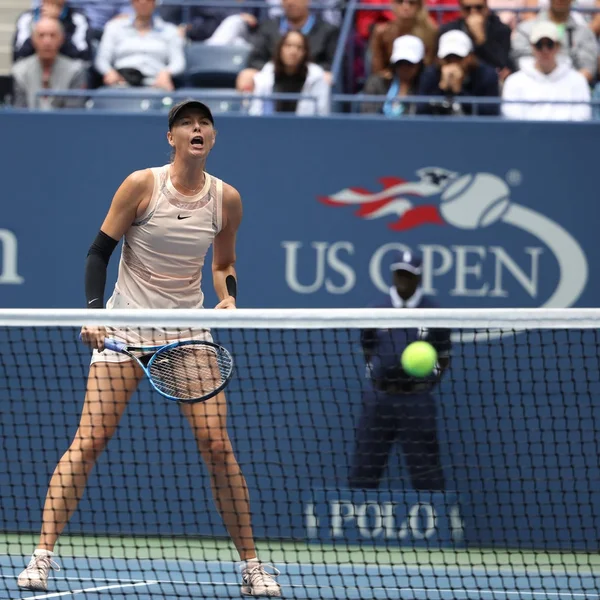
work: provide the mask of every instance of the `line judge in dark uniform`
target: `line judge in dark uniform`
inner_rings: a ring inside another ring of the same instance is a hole
[[[370,329],[361,331],[361,343],[367,366],[367,382],[363,397],[362,413],[358,423],[354,456],[350,471],[349,484],[350,488],[373,489],[378,488],[391,451],[395,443],[400,443],[413,488],[418,491],[445,491],[445,483],[440,457],[437,423],[437,409],[434,391],[450,363],[450,329],[412,329]],[[435,302],[425,295],[421,286],[422,258],[413,252],[399,252],[391,264],[392,282],[388,297],[374,306],[385,308],[409,309],[416,308],[436,308]],[[438,354],[438,363],[432,375],[425,378],[414,378],[406,374],[400,363],[400,357],[407,345],[418,340],[426,340],[434,346]]]

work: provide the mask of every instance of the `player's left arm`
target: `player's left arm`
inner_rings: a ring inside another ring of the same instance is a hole
[[[214,287],[220,303],[215,308],[224,309],[236,309],[235,299],[227,292],[226,279],[230,274],[237,279],[235,270],[236,254],[236,242],[237,232],[242,219],[242,204],[239,192],[230,185],[223,183],[222,217],[222,228],[215,238],[213,246],[213,262],[212,267]]]

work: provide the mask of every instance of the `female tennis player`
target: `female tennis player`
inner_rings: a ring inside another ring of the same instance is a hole
[[[226,277],[234,275],[236,233],[242,217],[241,199],[237,190],[205,172],[206,160],[215,143],[216,131],[210,109],[201,102],[189,100],[174,106],[169,113],[167,138],[174,151],[173,163],[164,166],[135,172],[126,178],[116,193],[106,217],[86,259],[85,286],[88,307],[103,308],[107,263],[120,238],[125,236],[117,281],[106,308],[202,308],[201,273],[207,249],[213,244],[213,281],[219,300],[217,309],[235,309],[235,299],[227,293]],[[138,330],[83,327],[80,337],[93,348],[86,395],[79,427],[71,444],[54,471],[44,505],[40,540],[28,566],[18,577],[19,587],[46,591],[49,569],[59,569],[53,558],[53,547],[81,499],[90,472],[115,431],[130,398],[144,374],[138,364],[125,355],[104,349],[103,342],[107,336],[132,344],[157,345],[176,339],[211,339],[207,330],[178,331],[165,329]],[[279,573],[275,568],[271,574],[257,558],[251,526],[248,490],[228,437],[225,395],[221,393],[205,402],[181,405],[182,412],[189,422],[210,475],[214,499],[226,527],[240,555],[242,578],[241,594],[252,596],[281,596],[280,586],[274,579]]]

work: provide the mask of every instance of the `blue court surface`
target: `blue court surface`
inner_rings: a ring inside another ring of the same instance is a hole
[[[465,599],[600,600],[600,575],[587,568],[585,573],[576,566],[572,573],[563,569],[559,576],[552,568],[533,567],[529,568],[433,565],[321,564],[276,564],[281,573],[279,580],[285,598],[327,599],[375,599],[456,600]],[[240,598],[240,579],[234,562],[181,560],[86,558],[66,558],[60,560],[61,571],[54,573],[48,592],[21,592],[15,584],[18,571],[27,561],[27,557],[1,556],[1,562],[0,599],[87,598]]]

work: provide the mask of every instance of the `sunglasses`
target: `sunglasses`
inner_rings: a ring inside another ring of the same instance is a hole
[[[399,5],[406,4],[410,5],[411,6],[415,6],[419,4],[420,3],[419,0],[394,0],[395,3]]]
[[[482,12],[485,10],[486,6],[485,4],[477,4],[473,5],[463,5],[462,8],[464,11],[468,13],[473,12]]]
[[[535,43],[534,46],[537,50],[541,51],[545,48],[552,50],[555,48],[556,44],[553,40],[547,39],[542,39]]]

